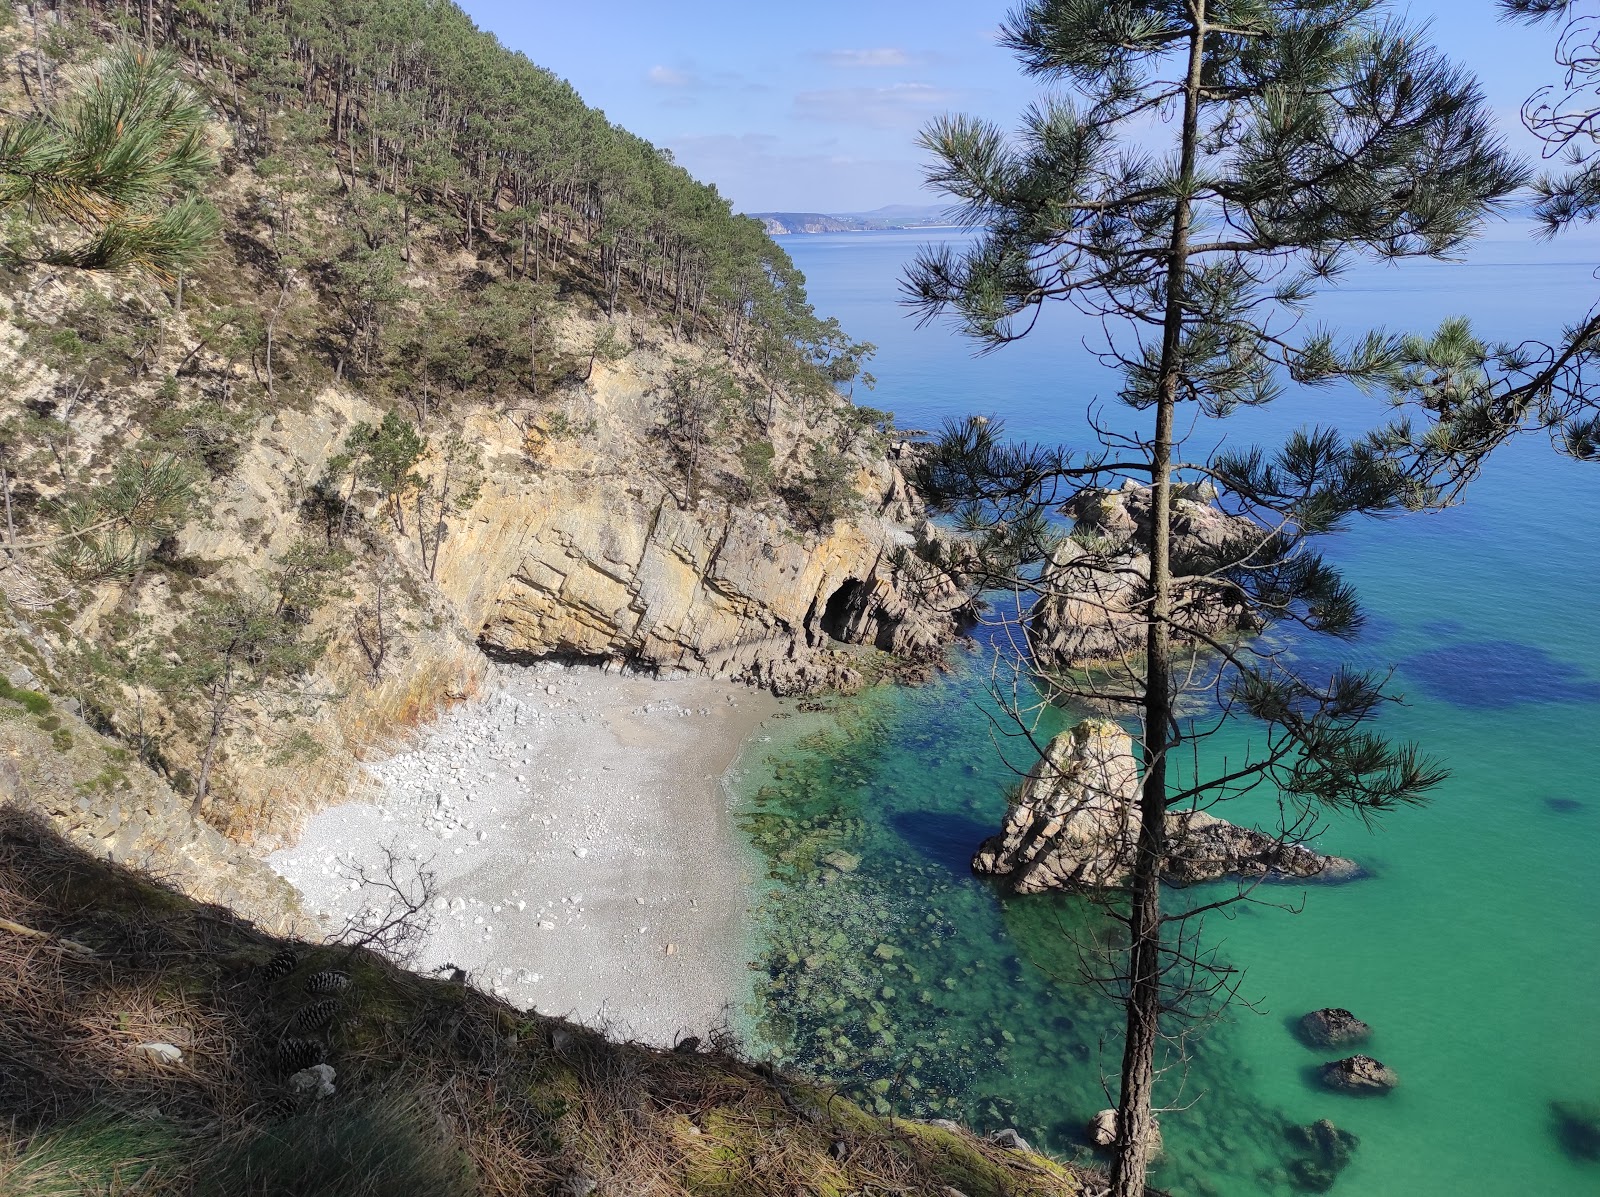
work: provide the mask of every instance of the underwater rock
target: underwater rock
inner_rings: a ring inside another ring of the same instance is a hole
[[[1371,1029],[1369,1025],[1357,1018],[1348,1010],[1340,1008],[1324,1008],[1307,1014],[1299,1020],[1298,1028],[1302,1037],[1313,1046],[1325,1048],[1365,1042],[1371,1037]]]
[[[1130,871],[1139,829],[1139,772],[1128,733],[1113,721],[1091,718],[1056,736],[1029,774],[1011,806],[1001,833],[986,840],[971,861],[974,872],[1002,877],[1018,893],[1090,888],[1121,883]],[[1357,878],[1363,871],[1354,861],[1318,854],[1305,847],[1193,810],[1168,814],[1169,852],[1163,875],[1174,884],[1191,884],[1230,875],[1293,877],[1333,881]]]
[[[1353,1055],[1342,1060],[1328,1062],[1318,1071],[1322,1083],[1329,1088],[1357,1094],[1372,1094],[1388,1092],[1398,1084],[1398,1076],[1392,1069],[1372,1057],[1361,1055]]]
[[[1321,1119],[1316,1122],[1305,1126],[1291,1126],[1285,1135],[1296,1147],[1309,1151],[1318,1160],[1336,1169],[1341,1169],[1348,1165],[1359,1145],[1359,1138],[1352,1133],[1341,1129],[1329,1119]]]
[[[1561,1146],[1570,1156],[1586,1161],[1600,1161],[1600,1103],[1589,1103],[1566,1101],[1551,1101],[1550,1106],[1556,1136]]]

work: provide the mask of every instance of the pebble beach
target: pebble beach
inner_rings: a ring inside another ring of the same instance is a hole
[[[368,765],[377,796],[327,809],[310,819],[298,843],[269,857],[267,862],[298,889],[329,931],[381,917],[390,895],[364,879],[383,873],[392,852],[401,884],[414,892],[421,871],[432,875],[421,930],[410,946],[420,971],[461,969],[477,984],[529,1010],[568,1017],[622,1036],[663,1046],[728,1025],[748,998],[747,944],[756,865],[735,827],[724,777],[779,703],[769,696],[730,683],[609,673],[587,666],[498,667],[483,696],[450,711],[400,752]]]

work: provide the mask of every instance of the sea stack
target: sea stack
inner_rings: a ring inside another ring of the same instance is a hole
[[[1139,772],[1130,735],[1114,721],[1092,717],[1057,735],[1031,771],[1012,804],[1000,833],[986,840],[971,861],[975,872],[1002,878],[1017,893],[1088,889],[1121,883],[1129,873],[1139,829]],[[1231,875],[1250,877],[1275,876],[1332,881],[1347,880],[1361,875],[1361,867],[1351,860],[1323,855],[1262,832],[1240,827],[1198,810],[1168,814],[1169,854],[1163,868],[1167,881],[1187,885]]]

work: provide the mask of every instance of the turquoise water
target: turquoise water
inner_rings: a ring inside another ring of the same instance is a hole
[[[1407,701],[1386,724],[1446,760],[1454,772],[1429,808],[1390,815],[1378,828],[1335,822],[1322,845],[1363,862],[1374,876],[1353,885],[1309,890],[1301,913],[1254,906],[1207,925],[1206,940],[1246,973],[1236,1005],[1199,1040],[1186,1074],[1168,1074],[1167,1160],[1157,1178],[1179,1195],[1292,1193],[1285,1125],[1329,1117],[1362,1140],[1333,1191],[1376,1197],[1490,1193],[1600,1193],[1600,1165],[1565,1152],[1552,1129],[1551,1100],[1600,1102],[1600,895],[1593,881],[1600,817],[1593,753],[1600,721],[1600,554],[1600,466],[1569,463],[1534,436],[1503,453],[1458,509],[1359,526],[1326,546],[1363,593],[1370,627],[1346,657],[1393,667]],[[966,870],[971,850],[1003,817],[1006,789],[1033,754],[992,718],[987,654],[979,648],[930,687],[881,691],[787,723],[770,758],[748,766],[746,825],[775,872],[757,1021],[769,1043],[878,1107],[912,1115],[955,1114],[986,1128],[1010,1124],[1065,1155],[1082,1150],[1082,1122],[1109,1101],[1120,1057],[1117,1011],[1077,983],[1077,943],[1102,930],[1093,909],[1061,897],[1002,898]],[[896,281],[906,259],[930,233],[786,238],[818,308],[879,345],[877,403],[914,428],[973,411],[1001,415],[1018,436],[1069,441],[1082,435],[1084,403],[1112,386],[1079,342],[1093,330],[1058,314],[1026,343],[981,359],[940,328],[917,330],[896,305]],[[1534,245],[1509,226],[1489,237],[1465,263],[1364,269],[1319,304],[1318,315],[1344,327],[1422,328],[1462,310],[1493,336],[1537,335],[1588,307],[1600,241]],[[1308,1073],[1324,1057],[1300,1045],[1287,1025],[1303,1011],[1347,1005],[1377,1030],[1370,1051],[1398,1070],[1403,1084],[1385,1099],[1359,1100],[1321,1092]],[[1220,426],[1230,441],[1269,443],[1310,420],[1358,430],[1383,415],[1378,402],[1348,395],[1294,396]]]

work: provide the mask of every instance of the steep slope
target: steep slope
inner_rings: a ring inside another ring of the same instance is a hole
[[[218,907],[201,906],[66,845],[45,826],[0,809],[0,1012],[6,1080],[0,1092],[0,1192],[15,1193],[257,1194],[261,1197],[454,1197],[546,1194],[645,1197],[765,1193],[831,1195],[883,1191],[925,1197],[1068,1197],[1085,1191],[1076,1174],[1040,1156],[983,1142],[952,1126],[873,1117],[844,1099],[688,1040],[672,1052],[611,1043],[592,1031],[513,1009],[463,985],[404,972],[362,948],[274,939]]]
[[[8,524],[0,568],[0,621],[17,652],[16,684],[47,692],[130,750],[211,823],[236,839],[286,834],[305,812],[348,791],[359,756],[481,684],[485,649],[516,660],[555,655],[740,678],[787,692],[855,684],[886,667],[879,651],[927,660],[960,628],[966,599],[917,563],[916,499],[884,452],[886,417],[839,395],[870,351],[810,312],[801,280],[778,248],[652,148],[607,124],[558,81],[477,33],[453,5],[339,0],[330,4],[162,8],[91,3],[38,14],[46,30],[12,30],[5,120],[70,100],[108,44],[131,34],[181,51],[180,66],[216,113],[207,134],[219,166],[205,193],[224,230],[206,265],[165,285],[60,269],[37,247],[52,231],[14,224],[0,290],[0,451]],[[492,128],[472,114],[487,77],[527,100],[519,119]]]

